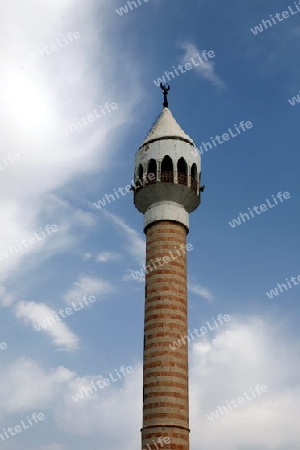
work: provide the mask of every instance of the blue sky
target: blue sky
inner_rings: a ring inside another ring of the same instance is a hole
[[[144,279],[134,280],[131,273],[141,269],[145,255],[142,215],[134,208],[131,192],[99,209],[93,203],[132,181],[135,153],[162,109],[163,95],[153,81],[204,51],[214,51],[215,57],[170,81],[169,107],[179,124],[198,146],[234,129],[234,124],[250,121],[254,127],[202,154],[202,183],[206,186],[201,205],[190,217],[191,229],[186,241],[194,246],[188,254],[189,302],[189,328],[199,327],[221,314],[229,314],[232,320],[190,344],[191,449],[202,450],[295,450],[299,448],[299,362],[300,338],[298,325],[300,285],[270,298],[265,293],[299,274],[299,178],[298,125],[300,105],[287,102],[299,93],[300,12],[255,35],[249,30],[274,15],[295,7],[293,2],[272,0],[258,2],[209,0],[172,1],[150,0],[120,16],[116,11],[126,4],[121,1],[68,0],[4,2],[2,9],[1,45],[1,113],[2,125],[0,159],[1,195],[0,252],[54,223],[59,230],[0,260],[0,343],[5,342],[8,348],[0,351],[0,430],[15,426],[35,412],[45,414],[45,420],[0,443],[5,450],[79,450],[83,445],[88,449],[139,450],[142,413],[142,365]],[[210,423],[206,415],[259,384],[268,386],[267,393]],[[123,367],[133,366],[132,373],[77,402],[71,397],[92,383]],[[229,222],[280,192],[290,192],[290,198],[232,229]],[[97,300],[38,332],[34,326],[56,311],[70,307],[85,295],[94,295]],[[92,114],[95,119],[71,132],[67,125]],[[107,102],[119,106],[99,118],[95,115]],[[47,45],[44,58],[31,56]],[[67,130],[63,139],[57,134],[63,129]],[[22,155],[17,162],[8,155]],[[79,32],[79,38],[67,33]]]

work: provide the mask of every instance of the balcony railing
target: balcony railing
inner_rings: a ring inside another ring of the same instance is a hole
[[[151,180],[147,178],[146,182],[145,180],[142,186],[139,182],[138,179],[135,182],[136,189],[135,187],[134,191],[134,195],[135,195],[141,190],[149,185],[158,183],[157,182],[157,176],[156,178]],[[174,173],[171,171],[165,171],[161,172],[161,177],[160,182],[163,183],[174,183]],[[188,177],[187,175],[182,173],[178,173],[177,176],[178,184],[184,185],[188,186]],[[191,184],[190,188],[196,193],[197,193],[199,184],[198,181],[192,178],[191,180]]]
[[[184,173],[178,173],[178,184],[188,185],[188,178],[186,174]]]
[[[162,171],[161,174],[161,183],[174,183],[174,175],[173,171]]]
[[[198,186],[198,182],[196,180],[192,179],[191,180],[191,189],[197,193]]]

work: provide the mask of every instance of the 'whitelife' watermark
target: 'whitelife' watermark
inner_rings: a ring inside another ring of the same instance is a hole
[[[225,142],[242,134],[253,127],[253,126],[252,122],[248,121],[247,122],[241,121],[239,125],[235,124],[234,125],[234,131],[229,127],[228,132],[224,133],[220,136],[221,135],[216,135],[214,138],[210,136],[211,142],[202,142],[202,143],[199,149],[201,155],[202,154],[210,149],[213,149],[213,146],[216,147],[219,145],[221,145]],[[192,150],[191,152],[195,157],[197,154],[196,150]],[[236,132],[235,134],[234,132],[235,130]]]
[[[297,94],[298,95],[291,98],[293,99],[288,99],[288,103],[289,102],[291,106],[295,106],[295,104],[299,104],[300,102],[300,94]],[[298,92],[300,93],[300,91]]]
[[[0,345],[0,350],[6,350],[8,347],[6,343],[7,342],[1,342]]]
[[[274,207],[279,204],[273,194],[272,196],[274,203],[274,204],[270,203],[269,199],[265,199],[267,204],[261,204],[259,207],[255,206],[252,209],[248,208],[250,214],[252,218],[256,217],[253,212],[253,211],[258,215]],[[228,222],[231,227],[235,229],[236,225],[241,225],[241,221],[246,222],[245,216],[249,222],[250,218],[250,217],[248,213],[240,213],[238,218]],[[283,193],[281,191],[279,192],[278,192],[276,197],[280,200],[281,203],[285,200],[289,199],[291,197],[288,191]]]
[[[261,24],[250,29],[251,32],[255,35],[259,34],[257,33],[262,33],[264,30],[274,26],[283,21],[300,12],[300,0],[298,3],[294,2],[295,7],[294,11],[291,6],[287,6],[289,11],[286,10],[281,13],[276,13],[274,18],[272,14],[270,14],[270,16],[271,20],[262,20]]]
[[[198,53],[195,57],[191,58],[191,63],[188,62],[183,65],[179,64],[177,67],[173,66],[174,73],[173,71],[167,72],[166,70],[160,79],[159,77],[157,80],[153,80],[154,84],[159,88],[161,83],[165,84],[166,82],[171,80],[171,76],[173,80],[174,79],[176,74],[177,77],[186,72],[208,61],[208,59],[211,59],[215,57],[215,54],[213,50],[208,51],[204,50],[203,52],[202,50],[201,57]],[[195,62],[195,58],[197,59]]]
[[[124,367],[126,366],[122,366],[119,370],[115,369],[116,374],[109,373],[109,378],[104,378],[102,377],[94,383],[94,382],[91,382],[91,387],[84,387],[71,398],[76,402],[85,398],[85,396],[87,397],[100,389],[103,389],[111,384],[111,382],[116,382],[125,377],[126,377],[127,374],[131,374],[133,372],[133,368],[130,366]],[[94,385],[97,384],[98,388]],[[115,376],[117,378],[114,378],[114,374]]]
[[[142,6],[141,0],[137,0],[137,2],[135,1],[127,1],[127,4],[126,4],[118,9],[116,10],[115,10],[119,16],[123,16],[123,14],[125,14],[129,12],[128,7],[129,5],[130,10],[134,10],[133,9],[132,5],[134,5],[135,10],[139,6],[137,5]],[[146,3],[150,0],[143,0],[144,3]]]
[[[15,154],[13,155],[11,154],[6,157],[1,157],[0,164],[0,171],[1,171],[11,166],[16,162],[20,161],[22,158],[23,157],[19,154]]]
[[[101,118],[107,114],[112,112],[112,110],[116,110],[118,107],[117,103],[113,102],[112,103],[108,102],[106,102],[103,108],[100,104],[98,112],[95,108],[92,113],[87,116],[81,116],[81,119],[75,118],[76,122],[68,123],[66,127],[58,132],[57,133],[58,137],[61,139],[69,135],[72,131],[77,131],[88,124],[93,122],[97,119]],[[108,112],[105,112],[105,108],[106,110]]]
[[[145,174],[144,173],[143,178],[137,180],[137,181],[135,185],[133,180],[131,181],[131,185],[127,185],[123,188],[119,187],[117,190],[113,189],[114,192],[110,194],[105,194],[105,196],[101,199],[96,202],[92,203],[97,209],[101,209],[101,207],[105,207],[107,203],[111,203],[111,199],[113,201],[120,198],[120,195],[116,192],[118,191],[123,196],[124,196],[131,191],[137,189],[135,188],[143,187],[150,182],[155,180],[156,177],[154,173],[148,173],[150,174]]]
[[[48,223],[48,225],[46,225],[45,229],[40,228],[40,230],[36,232],[34,232],[34,236],[32,236],[26,239],[21,239],[20,241],[16,241],[16,245],[8,246],[5,250],[1,251],[0,252],[0,260],[1,262],[4,258],[8,258],[9,256],[19,252],[21,250],[23,250],[29,246],[34,244],[59,230],[56,224],[51,225],[51,227]]]
[[[16,425],[13,427],[8,427],[7,429],[3,428],[3,432],[1,432],[0,437],[3,441],[5,441],[11,437],[9,436],[14,436],[18,433],[22,432],[22,431],[31,427],[35,424],[39,423],[39,421],[44,421],[45,417],[43,413],[36,413],[36,412],[32,414],[31,418],[30,419],[27,415],[26,418],[28,420],[21,420],[20,425]],[[33,419],[34,423],[32,421]]]
[[[164,447],[164,444],[168,444],[167,445],[171,443],[171,438],[170,438],[167,436],[163,437],[163,436],[160,437],[156,440],[158,441],[152,440],[153,444],[146,444],[146,448],[141,449],[144,450],[158,450]]]
[[[245,401],[250,401],[263,394],[264,393],[268,392],[268,387],[265,385],[259,386],[261,385],[257,385],[254,389],[255,390],[257,395],[256,396],[254,392],[250,387],[250,390],[252,397],[248,397],[247,392],[244,392],[244,397],[242,396],[235,400],[233,399],[229,402],[236,408],[237,408],[241,405],[245,404],[247,402]],[[205,416],[211,421],[215,419],[220,417],[220,413],[223,417],[223,415],[233,410],[232,406],[230,405],[228,401],[226,401],[226,406],[221,406],[223,407],[218,406],[216,410]]]
[[[53,311],[53,316],[46,316],[44,320],[36,325],[34,325],[35,329],[38,331],[40,331],[57,322],[60,322],[61,320],[58,316],[59,314],[61,318],[65,318],[75,312],[79,311],[90,304],[90,303],[94,303],[96,301],[96,297],[93,295],[89,295],[91,296],[84,295],[82,299],[82,302],[78,297],[78,303],[81,307],[79,309],[77,305],[72,302],[70,306],[64,309],[59,309],[58,312]]]
[[[287,285],[284,283],[282,284],[278,283],[274,290],[270,290],[270,292],[267,292],[266,294],[271,300],[274,296],[278,296],[279,294],[284,292],[283,289],[284,286],[286,292],[289,289],[287,288],[292,289],[294,284],[294,286],[295,286],[299,285],[300,281],[300,276],[299,274],[297,278],[298,282],[296,282],[296,277],[291,277],[289,282],[288,278],[285,279],[287,284]],[[293,285],[291,285],[290,281],[293,282]],[[280,292],[278,290],[279,288]]]
[[[178,247],[174,247],[174,249],[169,251],[168,253],[169,254],[162,257],[158,257],[154,260],[150,260],[146,267],[144,264],[141,269],[138,271],[132,272],[131,274],[134,279],[137,280],[144,277],[148,273],[158,269],[157,264],[156,266],[157,263],[159,267],[166,265],[182,256],[187,252],[185,251],[189,251],[193,250],[193,248],[192,244],[181,244],[179,249],[176,248]],[[175,256],[172,252],[176,252]]]
[[[77,31],[74,32],[70,31],[67,34],[67,38],[63,35],[55,40],[55,43],[53,43],[48,46],[44,45],[42,48],[38,48],[37,52],[31,52],[29,58],[24,59],[20,64],[23,67],[33,63],[56,51],[60,48],[62,48],[68,45],[74,41],[72,40],[76,40],[80,38],[80,33]]]
[[[219,326],[224,324],[223,321],[228,323],[231,319],[230,315],[226,314],[225,315],[221,314],[219,314],[217,318],[218,322],[216,321],[214,317],[212,319],[214,323],[215,327],[212,327],[210,323],[207,320],[206,324],[207,326],[203,326],[199,329],[195,328],[194,329],[192,333],[189,329],[188,331],[188,335],[182,336],[176,341],[173,341],[173,343],[168,345],[173,351],[179,348],[183,345],[186,345],[187,342],[191,342],[191,340],[195,340],[195,336],[198,338],[204,337],[203,336],[208,333],[208,330],[212,331],[219,327]]]

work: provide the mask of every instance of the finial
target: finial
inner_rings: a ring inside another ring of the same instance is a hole
[[[168,108],[168,98],[167,100],[168,91],[170,90],[170,86],[168,84],[164,83],[161,82],[160,85],[161,88],[164,92],[163,91],[164,95],[164,101],[163,106]]]

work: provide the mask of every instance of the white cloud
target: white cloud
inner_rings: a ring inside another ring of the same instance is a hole
[[[108,218],[117,226],[118,230],[127,240],[126,250],[134,259],[137,262],[141,265],[143,265],[145,261],[145,240],[141,238],[141,234],[132,228],[122,219],[116,215],[111,213],[106,212],[103,211]]]
[[[4,306],[8,306],[11,305],[14,299],[12,295],[11,294],[7,292],[6,288],[4,286],[0,286],[0,305]]]
[[[212,303],[214,300],[213,294],[206,288],[199,284],[191,282],[188,286],[188,290],[193,293],[207,300],[208,300],[208,302]]]
[[[254,449],[260,446],[269,450],[279,449],[281,443],[293,441],[300,444],[300,430],[294,418],[299,417],[300,383],[295,377],[299,370],[299,363],[295,356],[299,350],[299,342],[295,342],[293,348],[285,340],[280,329],[260,318],[245,319],[241,317],[235,317],[227,326],[227,330],[221,329],[215,338],[202,340],[194,344],[191,353],[191,412],[192,420],[191,427],[194,431],[192,445],[195,449],[210,448],[221,448],[225,450],[237,450],[247,446]],[[210,423],[205,415],[216,410],[218,406],[226,405],[226,400],[236,399],[258,384],[268,386],[269,392],[237,408]]]
[[[44,239],[43,245],[40,249],[36,249],[41,253],[39,256],[39,262],[44,258],[48,258],[56,253],[67,252],[74,252],[74,249],[81,238],[82,230],[90,230],[96,226],[96,221],[94,216],[89,212],[82,211],[81,209],[75,208],[67,201],[59,198],[53,194],[46,194],[40,208],[40,215],[49,222],[51,217],[55,217],[56,224],[59,230],[54,234]]]
[[[114,382],[77,403],[72,398],[81,388],[90,386],[90,383],[110,374],[104,372],[98,375],[80,377],[75,373],[63,367],[59,367],[48,372],[44,371],[38,363],[28,358],[21,358],[5,368],[0,362],[0,414],[26,413],[29,409],[38,410],[47,410],[47,415],[53,414],[57,427],[61,430],[72,435],[83,435],[87,439],[95,434],[101,433],[102,445],[114,450],[126,450],[130,442],[137,447],[139,440],[139,431],[137,426],[142,408],[142,371],[141,366],[137,365],[132,373],[126,375],[122,380]],[[110,373],[114,373],[114,366]]]
[[[215,337],[210,336],[192,343],[190,358],[191,447],[197,450],[221,448],[225,450],[257,449],[276,450],[298,449],[300,444],[299,416],[300,412],[299,354],[300,342],[284,338],[283,329],[257,317],[244,318],[231,316],[231,320],[226,327],[217,329]],[[79,376],[66,368],[60,367],[47,372],[42,369],[39,364],[26,358],[20,360],[6,367],[1,367],[0,376],[0,412],[5,414],[33,409],[47,408],[52,411],[58,428],[73,435],[84,435],[87,441],[95,434],[100,433],[103,445],[113,450],[138,449],[140,440],[139,430],[142,416],[142,368],[140,364],[135,365],[134,372],[126,377],[123,384],[116,382],[76,403],[71,397],[83,387],[108,374]],[[226,400],[236,399],[258,384],[268,386],[269,392],[211,422],[207,419],[206,414],[225,404]]]
[[[47,324],[46,328],[41,328],[40,332],[33,327],[46,320],[47,317],[53,316],[53,311],[46,304],[40,303],[22,301],[17,303],[14,310],[17,318],[23,320],[27,324],[32,325],[33,328],[38,338],[38,333],[45,333],[49,335],[59,350],[72,351],[78,350],[79,346],[79,339],[69,328],[63,321],[56,321],[55,323]]]
[[[106,262],[113,261],[117,262],[122,260],[122,255],[118,253],[110,252],[105,252],[103,251],[96,255],[95,256],[95,261],[96,263],[101,262]],[[91,253],[85,253],[83,256],[83,261],[85,261],[90,260],[93,256],[93,254]]]
[[[61,392],[60,388],[65,389],[68,381],[74,377],[74,373],[63,367],[59,367],[46,373],[37,362],[25,357],[23,357],[4,367],[1,363],[0,380],[0,413],[11,414],[21,412],[26,412],[31,409],[41,409],[50,407],[54,399],[58,400],[59,396]]]
[[[67,446],[55,443],[52,443],[48,445],[43,445],[37,450],[65,450]]]
[[[141,268],[137,271],[131,270],[132,269],[127,269],[126,272],[122,277],[123,281],[130,282],[138,282],[144,284],[145,282],[145,275],[141,276],[140,275]],[[136,274],[136,272],[139,272],[139,274]],[[135,276],[131,275],[134,274]]]
[[[104,373],[101,375],[78,377],[74,378],[69,382],[68,391],[64,393],[64,401],[58,405],[56,415],[60,422],[60,427],[66,431],[74,433],[74,426],[77,430],[75,434],[90,435],[96,432],[100,432],[104,438],[110,438],[110,442],[113,443],[111,437],[114,436],[115,446],[108,446],[114,449],[121,448],[128,449],[128,442],[132,439],[138,441],[138,428],[135,424],[139,422],[140,415],[142,410],[142,369],[139,363],[131,374],[127,374],[123,382],[122,380],[112,383],[104,389],[98,390],[83,400],[76,402],[71,397],[81,389],[90,385],[101,377],[109,375]],[[115,373],[113,368],[110,373]]]
[[[93,295],[96,297],[101,295],[106,294],[112,290],[112,285],[108,282],[99,278],[92,278],[94,277],[80,275],[77,281],[74,282],[69,290],[64,296],[64,300],[68,303],[76,302],[77,299],[81,300],[84,295]]]
[[[119,51],[111,45],[110,35],[113,31],[109,19],[99,21],[99,17],[107,17],[106,10],[110,11],[110,6],[104,1],[97,2],[97,15],[94,0],[88,0],[83,4],[77,0],[57,0],[41,4],[38,0],[14,1],[4,0],[3,6],[0,56],[2,69],[0,76],[0,92],[1,96],[0,113],[3,131],[0,142],[0,157],[6,158],[10,154],[20,154],[23,158],[1,171],[1,183],[0,204],[3,217],[0,226],[0,251],[19,240],[29,236],[43,225],[43,211],[52,204],[50,194],[59,190],[82,175],[106,168],[112,153],[107,151],[116,135],[113,131],[132,119],[131,109],[143,96],[138,78],[142,75],[141,69],[137,70],[129,51]],[[27,249],[6,259],[0,270],[0,282],[10,278],[29,254],[39,252],[43,257],[76,245],[76,240],[72,233],[72,227],[68,230],[68,214],[63,219],[59,211],[54,210],[51,223],[58,223],[57,215],[61,218],[65,226],[55,238],[41,241],[38,246],[32,245]],[[90,113],[107,101],[117,101],[119,108],[108,116],[100,119],[60,140],[57,133],[65,124]],[[80,32],[80,38],[31,64],[20,64],[33,53],[62,39],[70,30]],[[85,213],[73,210],[73,219],[90,224],[92,219]],[[117,90],[115,82],[121,66],[126,88]],[[95,53],[101,63],[102,71],[95,62]],[[95,166],[95,159],[103,161],[101,166]],[[62,202],[61,207],[70,208]],[[115,50],[115,58],[110,57]],[[58,203],[58,193],[54,202]]]
[[[110,252],[102,252],[98,254],[96,258],[96,262],[102,262],[115,261],[119,261],[122,259],[121,255],[116,253]]]
[[[215,73],[214,63],[212,59],[207,61],[203,61],[203,63],[195,67],[194,70],[199,73],[200,76],[209,81],[219,88],[224,88],[225,84],[221,78]],[[179,47],[184,50],[185,54],[181,57],[180,62],[181,64],[190,63],[192,58],[196,59],[195,57],[202,52],[192,43],[188,42],[184,42],[180,44],[179,43]]]

